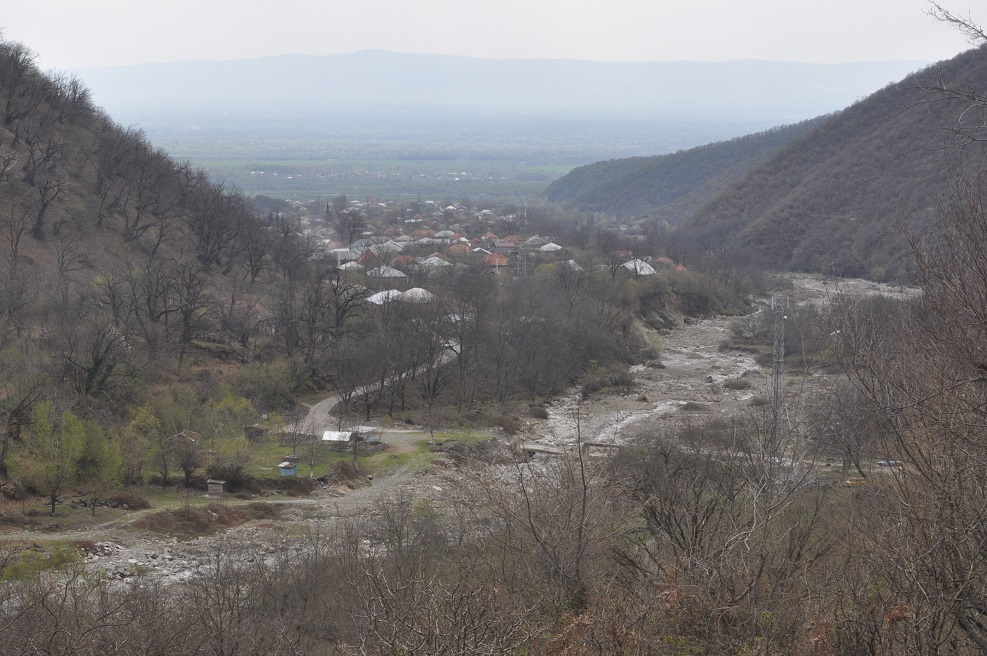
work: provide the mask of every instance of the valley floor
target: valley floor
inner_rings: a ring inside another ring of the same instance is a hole
[[[547,406],[547,420],[528,419],[518,436],[499,435],[501,441],[559,449],[571,448],[578,441],[624,445],[644,436],[715,418],[727,420],[751,409],[756,397],[766,398],[771,390],[770,369],[759,366],[751,354],[719,347],[729,337],[731,317],[717,317],[689,322],[661,337],[660,361],[634,367],[635,387],[626,393],[594,395],[584,401],[578,389],[571,390]],[[332,531],[342,519],[373,513],[379,501],[402,494],[441,503],[455,490],[463,473],[446,459],[438,459],[423,467],[401,465],[360,485],[321,486],[311,498],[264,497],[256,499],[279,504],[283,510],[281,519],[249,522],[215,535],[183,540],[135,528],[135,521],[156,509],[129,512],[123,518],[100,522],[98,515],[90,526],[74,530],[9,531],[8,538],[38,543],[64,540],[96,543],[86,562],[125,584],[136,582],[142,574],[174,582],[187,580],[224,545],[233,543],[256,554],[256,559],[270,558],[286,549],[302,549],[300,537],[308,531]],[[826,303],[834,293],[904,295],[917,292],[859,280],[828,281],[816,276],[792,276],[792,287],[785,292],[791,303]],[[786,394],[797,395],[830,383],[834,374],[811,370],[786,374]],[[426,431],[385,429],[381,437],[393,452],[408,452],[430,437]],[[332,407],[334,396],[314,405],[310,417],[321,418]],[[751,385],[733,390],[723,384],[731,380],[747,380]],[[250,501],[229,499],[218,503],[246,504]],[[534,460],[556,457],[538,453]]]

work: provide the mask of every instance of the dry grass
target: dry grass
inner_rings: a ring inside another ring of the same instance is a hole
[[[130,492],[119,492],[108,496],[105,501],[112,505],[121,507],[125,506],[129,510],[139,510],[151,508],[150,502],[143,496]]]
[[[149,515],[136,522],[135,526],[159,533],[189,537],[214,534],[220,530],[255,520],[268,519],[277,519],[280,515],[280,510],[276,505],[260,502],[234,506],[219,504],[210,504],[204,507],[195,507],[189,506],[178,509],[160,511]]]

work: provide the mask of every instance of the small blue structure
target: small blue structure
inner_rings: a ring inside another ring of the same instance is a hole
[[[281,477],[297,477],[297,471],[296,464],[290,461],[286,461],[279,464],[280,469]]]

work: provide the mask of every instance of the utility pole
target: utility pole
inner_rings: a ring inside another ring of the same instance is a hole
[[[784,391],[783,387],[784,371],[785,337],[785,321],[787,317],[785,313],[787,301],[786,296],[772,296],[772,308],[774,316],[774,335],[772,381],[771,411],[772,413],[769,434],[770,446],[770,452],[774,453],[778,446],[778,434]]]

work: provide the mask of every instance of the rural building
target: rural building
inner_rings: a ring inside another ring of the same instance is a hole
[[[225,481],[221,480],[209,479],[207,482],[207,497],[223,498],[224,492]]]

